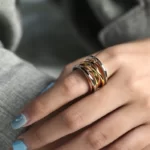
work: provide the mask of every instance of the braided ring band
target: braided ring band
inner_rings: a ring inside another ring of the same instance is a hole
[[[90,93],[91,92],[95,91],[101,87],[103,87],[106,83],[107,85],[108,78],[107,71],[102,63],[97,57],[93,56],[89,56],[86,60],[82,62],[78,65],[73,68],[73,70],[80,70],[85,76],[89,84],[90,89]]]

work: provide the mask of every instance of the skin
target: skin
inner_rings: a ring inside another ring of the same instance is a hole
[[[119,45],[106,49],[102,52],[97,53],[95,56],[101,60],[108,71],[109,80],[107,85],[93,93],[87,95],[89,88],[87,81],[83,74],[78,71],[72,72],[72,68],[75,64],[79,64],[85,57],[70,64],[66,67],[54,87],[47,92],[36,99],[24,109],[23,113],[28,117],[29,121],[26,126],[33,125],[27,132],[20,137],[26,143],[30,150],[47,150],[51,149],[58,150],[136,150],[149,150],[150,148],[150,91],[150,39]],[[67,106],[52,117],[45,120],[38,124],[34,125],[34,123],[40,120],[70,102],[72,103]],[[75,101],[76,97],[79,99]]]

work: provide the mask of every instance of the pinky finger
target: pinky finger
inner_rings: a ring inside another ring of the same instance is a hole
[[[126,149],[135,150],[150,150],[150,146],[148,146],[150,143],[150,125],[145,125],[141,126],[133,130],[117,141],[105,149],[108,150],[122,150]]]

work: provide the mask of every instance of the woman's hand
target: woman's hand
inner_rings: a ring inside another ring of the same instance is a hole
[[[65,68],[65,75],[56,83],[54,87],[44,94],[39,97],[28,106],[25,109],[22,114],[26,126],[32,125],[34,123],[47,116],[56,110],[72,101],[72,105],[52,118],[44,122],[39,128],[33,127],[20,137],[25,142],[19,142],[23,145],[24,143],[28,149],[33,150],[54,142],[66,136],[74,133],[82,129],[82,132],[78,133],[73,139],[66,142],[56,149],[59,150],[97,150],[101,149],[108,150],[119,150],[123,149],[140,150],[145,150],[150,143],[150,91],[149,93],[150,85],[150,40],[145,40],[143,41],[138,41],[133,43],[123,44],[109,48],[104,51],[97,54],[96,57],[102,61],[108,72],[109,80],[107,85],[95,92],[77,101],[74,100],[89,92],[89,88],[88,83],[85,77],[78,71],[71,72],[73,65],[80,63],[81,60],[69,65]]]

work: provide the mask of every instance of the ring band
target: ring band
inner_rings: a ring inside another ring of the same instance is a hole
[[[90,92],[93,92],[97,90],[101,87],[103,87],[106,83],[107,85],[108,78],[107,71],[102,63],[97,57],[93,56],[89,56],[86,60],[82,62],[78,65],[73,68],[73,70],[80,70],[85,76],[89,84],[90,90]]]
[[[100,70],[101,70],[105,79],[106,84],[108,80],[108,76],[107,71],[103,64],[97,57],[93,56],[88,56],[90,57],[85,60],[87,61],[91,61],[92,59],[93,63],[97,64],[97,62],[99,67],[100,65]]]

